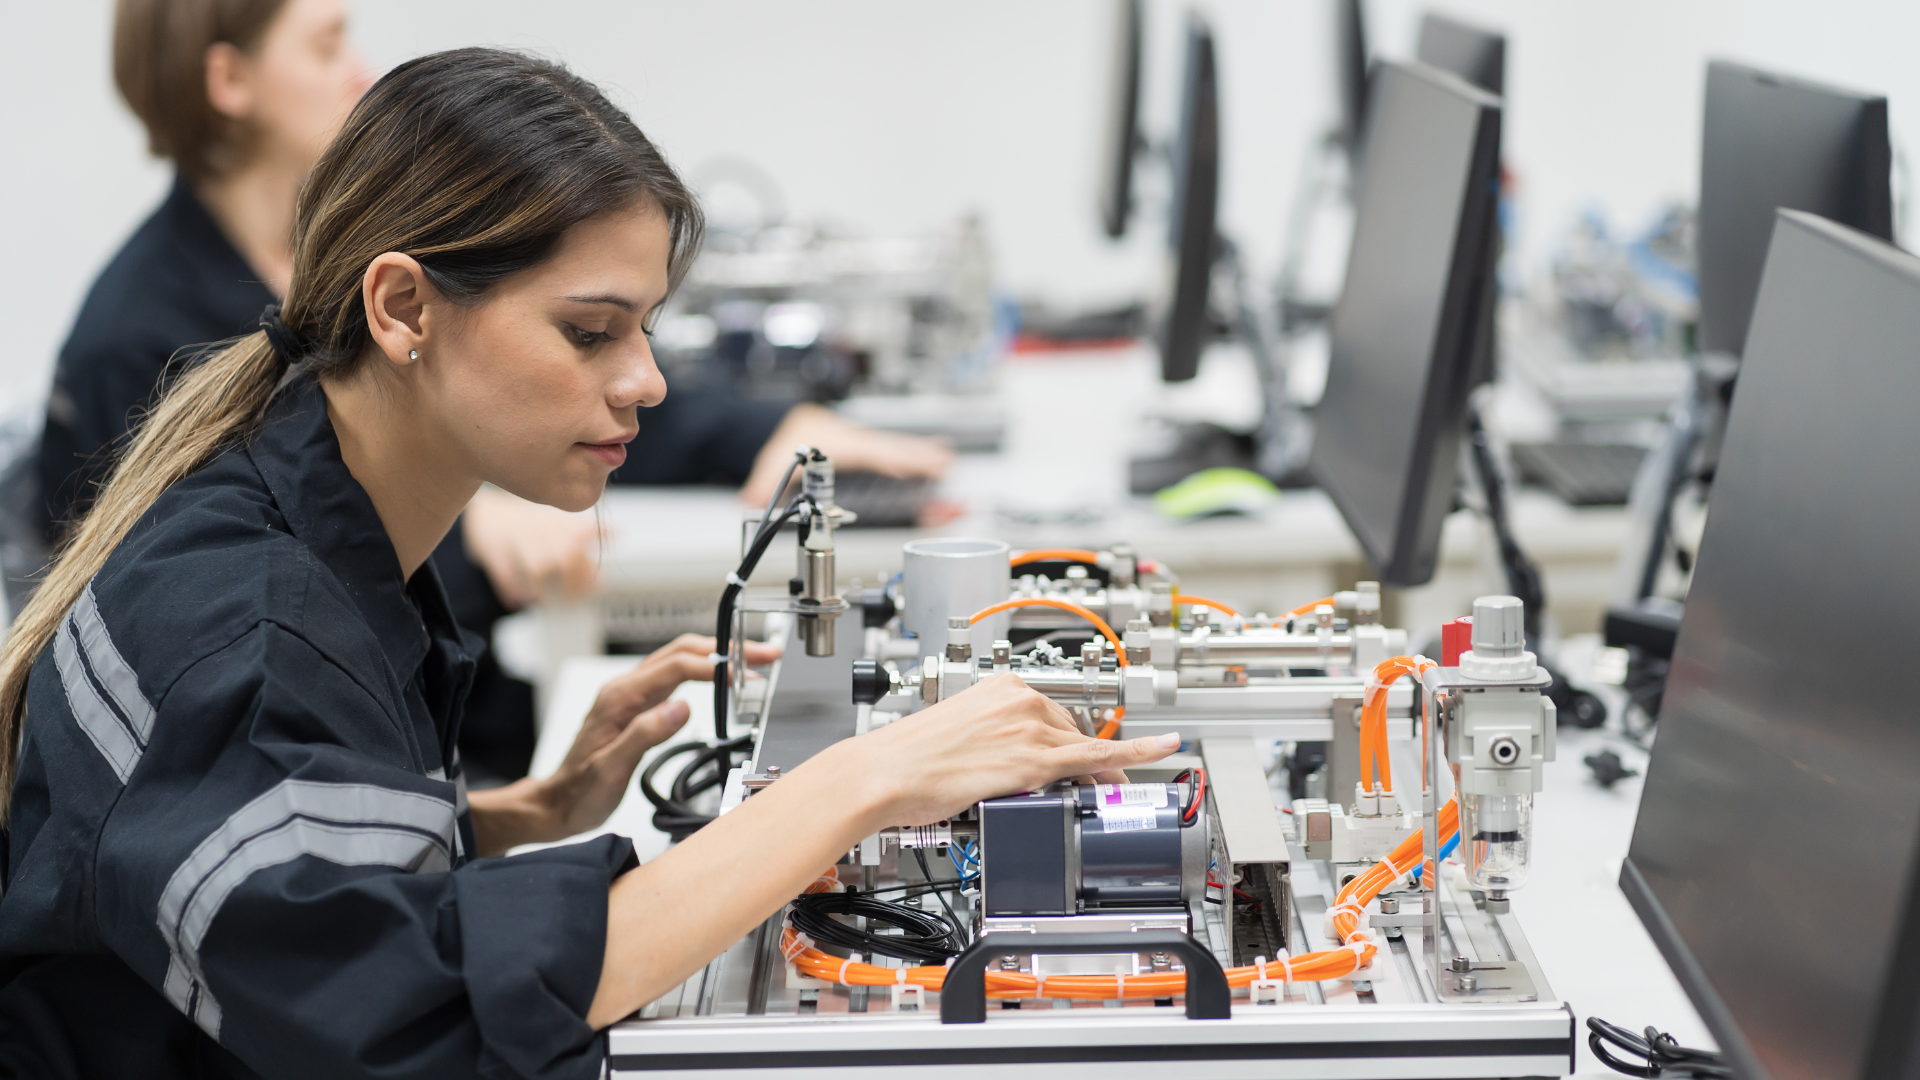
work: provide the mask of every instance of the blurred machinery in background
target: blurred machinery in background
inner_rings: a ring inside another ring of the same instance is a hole
[[[940,233],[897,237],[859,237],[818,225],[783,222],[714,231],[655,333],[655,350],[671,381],[727,380],[748,398],[831,403],[848,417],[867,426],[948,437],[963,449],[996,447],[1002,435],[999,407],[993,397],[994,376],[1011,328],[996,322],[991,250],[983,221],[970,215]]]

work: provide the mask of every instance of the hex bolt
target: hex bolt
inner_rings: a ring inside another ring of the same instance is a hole
[[[770,778],[777,778],[781,772],[781,766],[775,764],[771,764],[766,767],[765,772],[766,776]]]
[[[1387,915],[1399,914],[1399,899],[1391,897],[1381,897],[1379,901],[1380,914]]]
[[[1449,966],[1449,970],[1454,973],[1468,973],[1472,971],[1472,965],[1468,958],[1461,956],[1455,956],[1450,961]]]

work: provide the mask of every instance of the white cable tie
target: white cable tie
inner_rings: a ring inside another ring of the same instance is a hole
[[[1291,966],[1291,959],[1290,952],[1284,948],[1277,952],[1276,961],[1282,965],[1285,981],[1289,983],[1295,981]]]
[[[1046,977],[1036,971],[1035,974],[1036,982],[1035,999],[1041,999],[1045,997],[1044,988]]]
[[[726,584],[743,588],[747,585],[746,581],[740,578],[736,572],[731,570],[726,573],[725,580]]]
[[[835,980],[839,984],[845,986],[851,985],[846,980],[847,972],[854,960],[850,957],[844,959]]]
[[[1268,979],[1267,968],[1267,958],[1262,954],[1255,957],[1255,964],[1258,970],[1258,978],[1263,982]]]
[[[1116,993],[1117,999],[1124,1002],[1125,998],[1125,981],[1126,977],[1125,973],[1116,971],[1115,975],[1116,981]]]
[[[896,968],[896,983],[904,987],[907,983],[907,968],[903,963],[902,967]]]
[[[708,664],[716,666],[720,664],[728,662],[729,658],[725,655],[714,652],[710,652],[707,658]]]

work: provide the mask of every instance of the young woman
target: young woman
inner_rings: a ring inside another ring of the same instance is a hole
[[[637,428],[637,409],[663,397],[646,330],[698,247],[699,210],[651,143],[591,86],[556,66],[516,54],[469,48],[400,65],[362,99],[300,193],[286,306],[255,332],[195,364],[157,406],[0,652],[0,781],[10,793],[8,874],[0,912],[0,1061],[29,1076],[598,1077],[603,1044],[593,1033],[686,979],[879,827],[937,820],[983,798],[1160,759],[1173,749],[1155,739],[1105,743],[1080,736],[1064,711],[1008,675],[875,732],[833,746],[655,861],[635,869],[629,842],[613,837],[509,859],[482,858],[519,843],[564,836],[605,816],[641,753],[684,720],[684,710],[657,704],[679,679],[701,674],[704,642],[655,659],[646,692],[602,701],[559,777],[466,796],[453,748],[471,663],[428,556],[481,483],[566,510],[592,506]]]
[[[197,347],[252,330],[263,306],[284,297],[292,271],[291,232],[297,190],[371,78],[349,38],[344,0],[117,0],[113,48],[115,83],[146,129],[152,151],[175,162],[179,174],[166,200],[114,257],[92,288],[58,359],[39,463],[48,539],[59,540],[84,510],[113,457],[167,378]],[[749,402],[718,388],[700,388],[649,414],[629,461],[613,476],[620,483],[743,483],[746,502],[765,503],[796,442],[819,446],[845,468],[934,477],[944,470],[951,452],[936,443],[861,429],[816,406]],[[497,619],[555,589],[577,594],[590,588],[597,574],[598,533],[592,523],[485,488],[434,556],[461,626],[488,639]],[[533,691],[482,655],[462,741],[477,775],[492,782],[524,775],[533,747]]]

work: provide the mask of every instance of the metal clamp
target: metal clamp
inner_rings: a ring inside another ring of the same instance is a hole
[[[1004,955],[1058,955],[1168,952],[1181,959],[1186,969],[1186,1014],[1189,1019],[1229,1019],[1232,993],[1218,960],[1188,934],[1170,930],[1145,930],[1131,933],[985,934],[951,964],[941,990],[941,1023],[983,1023],[986,1019],[985,974],[989,965]]]

